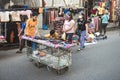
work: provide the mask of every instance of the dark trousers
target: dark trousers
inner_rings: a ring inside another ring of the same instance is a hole
[[[109,23],[102,23],[101,29],[100,32],[101,35],[103,31],[105,33],[102,35],[106,35],[107,24]]]
[[[66,41],[70,43],[72,43],[72,41],[73,33],[66,33]]]
[[[19,50],[22,51],[22,49],[23,49],[25,44],[25,40],[23,39],[21,39],[21,41],[19,45]]]
[[[28,41],[27,39],[27,46],[31,47],[33,51],[37,49],[37,43],[36,42]]]

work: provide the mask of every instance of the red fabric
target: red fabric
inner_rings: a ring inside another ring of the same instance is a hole
[[[51,21],[52,23],[55,19],[55,12],[53,11],[49,12],[51,13]]]
[[[96,14],[98,10],[96,9],[92,9],[92,14]]]
[[[99,6],[102,7],[102,2],[99,2]]]
[[[43,1],[43,5],[45,8],[46,4],[45,0]]]

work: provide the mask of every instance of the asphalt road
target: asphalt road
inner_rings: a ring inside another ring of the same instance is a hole
[[[93,45],[86,46],[86,48],[82,51],[77,51],[77,46],[73,48],[72,59],[72,66],[69,67],[69,71],[61,75],[57,75],[55,72],[46,70],[46,67],[38,68],[31,62],[30,63],[28,59],[25,54],[26,53],[20,54],[16,54],[16,49],[12,50],[0,51],[0,80],[120,80],[120,37],[118,31],[111,31],[109,32],[108,33],[108,39],[106,40],[99,40],[97,44]]]

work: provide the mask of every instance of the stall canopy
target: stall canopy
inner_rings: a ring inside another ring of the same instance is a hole
[[[48,7],[52,6],[56,7],[61,6],[66,6],[64,7],[68,6],[72,6],[75,5],[79,6],[79,4],[81,0],[45,0],[47,8]]]
[[[42,7],[42,0],[0,0],[0,8],[5,8],[9,6],[16,5],[26,5],[30,7]]]
[[[10,0],[13,1],[15,5],[28,5],[30,7],[41,7],[42,5],[42,0]]]
[[[29,7],[42,7],[42,1],[44,1],[46,5],[45,5],[46,7],[58,7],[58,6],[64,6],[65,8],[66,6],[79,6],[81,4],[81,1],[83,1],[83,0],[0,0],[0,6],[1,8],[5,7],[6,4],[10,3],[11,6],[11,3],[15,5],[28,5]],[[11,2],[11,3],[10,2]]]

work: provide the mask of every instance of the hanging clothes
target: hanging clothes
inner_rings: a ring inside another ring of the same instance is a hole
[[[49,16],[48,17],[49,23],[48,23],[49,25],[52,21],[51,20],[51,11],[48,11]]]
[[[55,19],[55,11],[54,10],[50,11],[51,16],[50,14],[51,21],[52,23]]]
[[[99,2],[98,4],[101,8],[102,6],[102,2]]]
[[[55,11],[55,18],[58,17],[58,11]]]
[[[97,8],[93,8],[91,12],[92,14],[92,16],[97,16],[98,10]]]
[[[20,16],[20,11],[11,11],[10,13],[11,17],[11,21],[21,21]]]
[[[50,20],[49,15],[51,14],[49,13],[51,12],[47,11],[43,14],[44,16],[44,24],[47,25],[49,24]]]
[[[26,11],[21,11],[20,14],[23,15],[27,15],[29,19],[32,13],[32,11],[30,10],[24,10]]]
[[[104,8],[100,7],[98,8],[99,14],[100,15],[102,15],[104,10]]]
[[[97,16],[93,18],[94,23],[95,27],[95,31],[98,31],[98,22],[99,18]]]
[[[1,23],[2,22],[9,22],[10,18],[9,17],[9,13],[11,12],[8,11],[4,11],[6,12],[0,12]]]
[[[7,38],[6,38],[8,43],[17,43],[19,41],[18,34],[17,26],[16,22],[11,22],[7,23]]]

